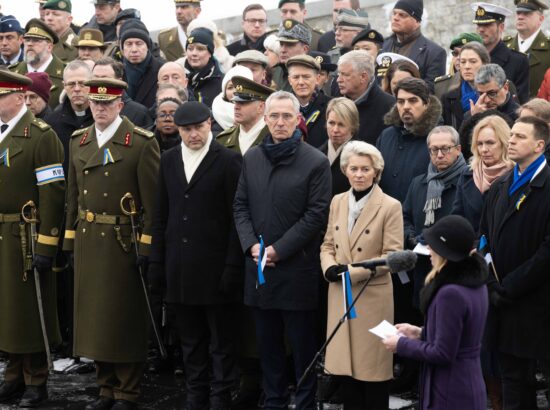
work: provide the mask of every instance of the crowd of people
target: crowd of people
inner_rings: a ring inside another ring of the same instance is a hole
[[[120,0],[94,0],[95,14],[83,27],[73,25],[71,0],[37,0],[40,16],[22,24],[14,15],[0,16],[0,348],[7,362],[0,389],[0,403],[17,403],[21,407],[39,407],[48,400],[48,378],[54,358],[90,359],[94,364],[99,395],[85,409],[137,409],[144,373],[170,370],[185,378],[185,410],[288,409],[291,393],[297,410],[313,410],[321,399],[343,404],[344,410],[388,410],[390,392],[409,388],[418,394],[420,409],[536,410],[537,372],[548,389],[550,381],[550,281],[547,274],[550,258],[550,40],[541,28],[548,5],[542,0],[515,0],[515,11],[491,3],[474,3],[472,32],[457,33],[447,50],[422,34],[423,0],[397,0],[389,16],[392,34],[386,38],[374,28],[358,0],[333,0],[333,30],[322,32],[308,25],[306,0],[279,0],[280,21],[270,21],[262,4],[249,4],[242,12],[242,36],[228,44],[223,30],[201,13],[201,0],[174,0],[176,25],[160,31],[154,42],[137,8],[121,9]],[[383,259],[407,249],[419,254],[414,269],[393,275],[388,266],[366,267],[360,262]],[[381,338],[369,331],[385,320],[396,327]],[[505,21],[515,14],[515,35],[504,37]],[[336,326],[340,327],[324,351],[317,352]],[[319,356],[319,368],[309,366]]]

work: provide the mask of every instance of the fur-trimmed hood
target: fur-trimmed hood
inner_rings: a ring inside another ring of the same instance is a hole
[[[482,286],[487,282],[488,276],[488,270],[486,262],[479,254],[476,253],[459,262],[453,262],[449,261],[435,277],[432,281],[423,287],[420,293],[420,309],[425,315],[428,307],[438,290],[445,285],[453,284],[471,288],[477,288]]]
[[[441,120],[442,108],[441,104],[438,98],[432,95],[431,94],[429,101],[428,109],[426,111],[420,118],[408,131],[416,136],[426,137],[433,128],[439,124]],[[384,116],[384,123],[389,126],[394,126],[403,128],[403,123],[400,119],[396,104],[394,105],[390,111]]]

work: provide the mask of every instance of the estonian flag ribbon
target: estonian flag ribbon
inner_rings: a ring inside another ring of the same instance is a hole
[[[265,246],[262,235],[259,236],[260,246],[260,251],[258,257],[258,284],[261,285],[265,284],[265,278],[263,272],[264,269],[266,264],[267,258],[267,256],[265,250]]]
[[[344,295],[344,313],[346,313],[353,302],[353,298],[351,281],[349,271],[347,271],[341,275],[342,279],[342,284]],[[345,319],[355,319],[357,316],[354,305],[350,310]]]

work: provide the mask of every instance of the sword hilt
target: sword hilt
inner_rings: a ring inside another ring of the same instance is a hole
[[[133,200],[133,195],[129,192],[128,192],[121,198],[120,202],[120,206],[121,210],[125,215],[129,216],[133,216],[137,215],[137,212],[134,199]],[[124,205],[128,202],[128,208]]]
[[[35,223],[35,224],[39,222],[38,217],[38,210],[34,202],[35,201],[30,200],[24,204],[21,210],[21,215],[24,222],[29,223]]]

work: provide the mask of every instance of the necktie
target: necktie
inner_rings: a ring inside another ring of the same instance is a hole
[[[3,134],[9,126],[8,124],[2,124],[0,127],[0,133],[2,133]]]

